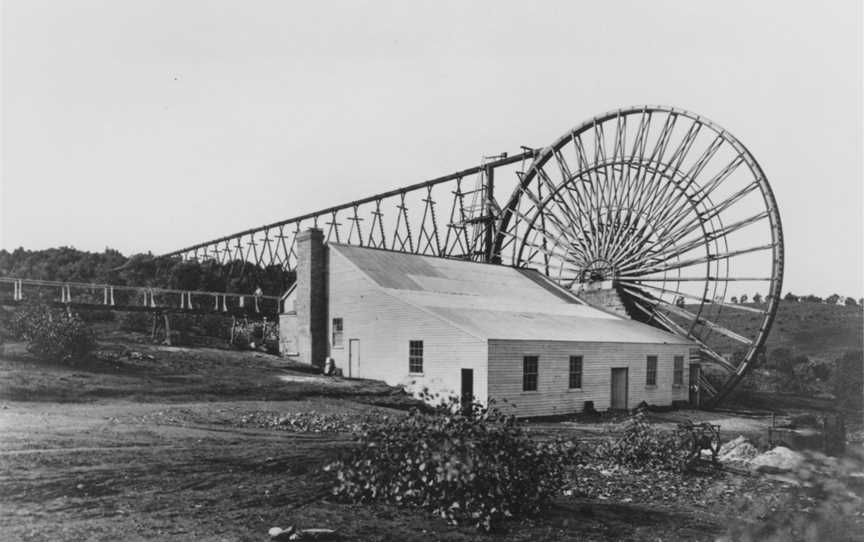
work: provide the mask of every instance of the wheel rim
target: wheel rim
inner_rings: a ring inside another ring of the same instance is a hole
[[[596,290],[615,290],[629,316],[693,340],[699,345],[701,359],[726,369],[722,386],[712,390],[715,403],[729,393],[753,364],[768,335],[779,300],[783,269],[783,239],[779,214],[770,185],[752,154],[733,136],[708,119],[680,109],[661,106],[645,106],[612,111],[581,124],[538,153],[503,210],[497,226],[495,254],[514,265],[537,268],[563,286],[587,298]],[[759,293],[764,302],[743,304],[739,296]]]

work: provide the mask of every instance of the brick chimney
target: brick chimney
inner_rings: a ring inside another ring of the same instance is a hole
[[[327,327],[328,310],[327,287],[327,253],[321,229],[311,228],[296,234],[297,250],[296,283],[297,345],[300,362],[323,367],[328,352]]]

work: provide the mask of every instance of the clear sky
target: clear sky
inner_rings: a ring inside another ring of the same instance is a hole
[[[476,165],[484,155],[518,151],[520,145],[543,147],[580,122],[608,109],[645,103],[674,105],[703,114],[733,132],[757,157],[774,188],[784,225],[787,259],[784,292],[862,296],[862,257],[862,3],[858,1],[625,1],[351,2],[6,0],[2,1],[2,135],[0,181],[0,248],[70,246],[82,249],[161,252]]]

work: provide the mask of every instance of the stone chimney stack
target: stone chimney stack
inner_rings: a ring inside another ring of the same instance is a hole
[[[327,326],[328,310],[327,287],[327,253],[321,229],[311,228],[296,234],[297,250],[296,283],[297,344],[300,362],[322,367],[328,354]]]

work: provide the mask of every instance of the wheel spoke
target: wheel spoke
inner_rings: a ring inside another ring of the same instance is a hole
[[[636,297],[650,303],[654,303],[657,305],[663,305],[664,309],[672,313],[696,323],[700,324],[713,331],[715,331],[748,346],[752,345],[754,342],[716,323],[659,298],[651,299],[641,294],[637,289],[628,286],[624,288],[627,292]]]
[[[764,315],[765,311],[739,304],[728,303],[697,296],[676,290],[671,290],[647,284],[643,284],[639,281],[632,282],[619,280],[620,283],[632,284],[641,288],[647,288],[662,293],[669,294],[696,301],[700,303],[709,304],[732,309]],[[671,278],[667,282],[677,282],[677,278]]]
[[[633,267],[625,268],[626,271],[632,274],[634,273],[638,274],[642,273],[649,274],[665,272],[722,260],[749,253],[773,249],[775,244],[768,244],[759,246],[717,254],[711,254],[701,257],[684,260],[664,266],[658,267]]]

